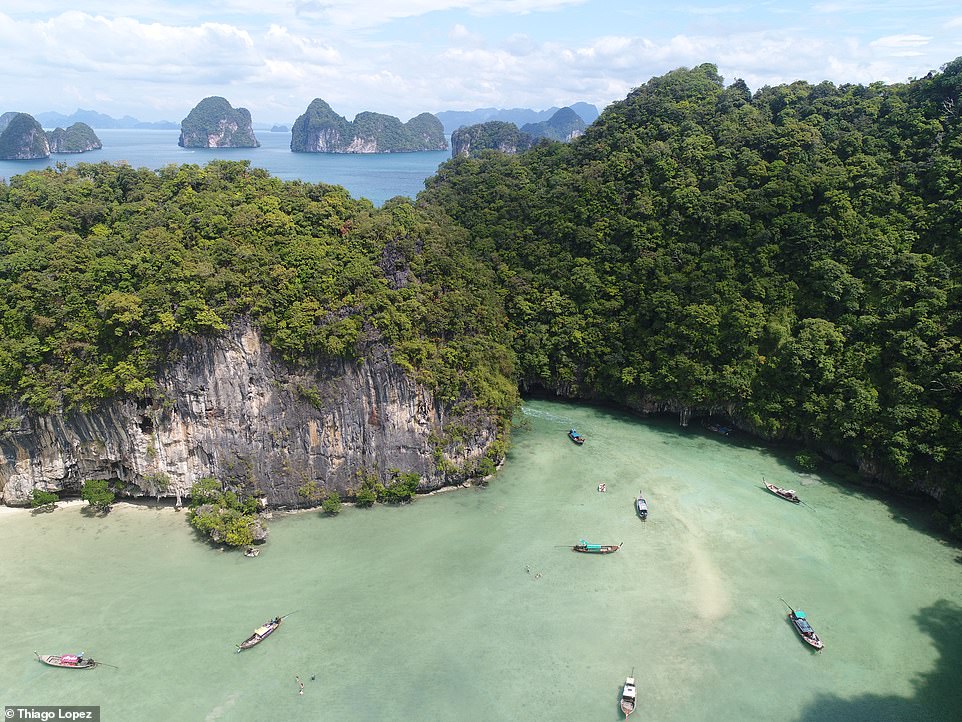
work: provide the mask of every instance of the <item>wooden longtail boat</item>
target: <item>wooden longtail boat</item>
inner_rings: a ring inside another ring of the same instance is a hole
[[[795,610],[783,600],[782,600],[789,609],[789,618],[804,642],[805,642],[816,650],[820,650],[825,646],[809,623],[806,616],[805,612],[801,610]]]
[[[596,554],[607,554],[612,553],[620,549],[623,544],[615,545],[610,545],[590,544],[586,541],[582,539],[576,545],[572,546],[572,549],[577,552]]]
[[[569,438],[577,445],[583,445],[585,441],[585,437],[581,435],[574,429],[570,429],[568,433]]]
[[[626,677],[626,680],[623,689],[620,705],[622,711],[626,719],[630,716],[635,709],[636,705],[636,694],[635,680],[633,676]]]
[[[768,490],[774,494],[793,503],[801,503],[801,501],[794,490],[788,489],[784,489],[768,482],[763,480],[763,482]]]
[[[283,621],[283,617],[276,617],[263,625],[257,628],[251,636],[242,643],[236,646],[238,647],[237,652],[250,648],[260,643],[276,630]]]
[[[83,657],[83,654],[77,655],[41,655],[35,651],[38,660],[47,665],[64,668],[77,669],[91,669],[97,666],[98,663],[92,659]]]

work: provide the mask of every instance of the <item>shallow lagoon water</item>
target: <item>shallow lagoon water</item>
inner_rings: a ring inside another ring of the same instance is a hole
[[[77,505],[40,515],[9,512],[0,517],[0,584],[6,621],[0,667],[0,704],[100,704],[104,720],[518,720],[617,720],[620,685],[633,669],[639,683],[639,718],[666,720],[958,720],[962,714],[962,691],[957,683],[962,653],[962,570],[958,550],[921,531],[913,508],[882,501],[814,475],[799,476],[786,460],[769,451],[704,432],[588,407],[531,400],[506,465],[489,485],[421,498],[409,506],[346,510],[336,519],[309,513],[274,516],[270,540],[256,560],[212,548],[190,532],[183,515],[168,509],[120,507],[106,517],[88,516]],[[34,661],[32,653],[86,652],[121,669],[57,670]],[[827,647],[821,654],[808,651],[788,624],[780,597],[805,610]],[[260,646],[236,655],[234,646],[272,615],[293,612],[279,630]],[[789,504],[764,490],[761,477],[795,487],[811,508]],[[568,548],[580,538],[625,546],[607,557],[576,554]],[[651,510],[647,523],[633,515],[633,498],[643,489]],[[578,448],[565,435],[573,425],[589,440]],[[305,695],[298,696],[295,674],[305,681]]]

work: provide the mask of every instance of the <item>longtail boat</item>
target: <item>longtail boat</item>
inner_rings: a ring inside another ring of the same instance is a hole
[[[640,491],[638,496],[635,501],[635,506],[636,512],[640,519],[646,520],[648,515],[648,508],[647,503]]]
[[[801,610],[795,610],[783,600],[782,600],[789,609],[789,618],[804,642],[817,650],[821,650],[824,645],[808,621],[805,612]]]
[[[801,501],[794,490],[782,488],[763,480],[763,482],[768,490],[774,494],[793,503],[801,503]]]
[[[41,655],[35,651],[38,660],[47,665],[64,668],[77,669],[91,669],[97,666],[98,663],[94,660],[89,658],[85,658],[82,653],[78,655]]]
[[[623,544],[615,545],[611,545],[591,544],[582,539],[577,544],[572,546],[572,549],[577,552],[596,554],[607,554],[612,553],[620,549]]]
[[[283,617],[275,617],[255,630],[253,634],[242,643],[236,646],[238,647],[237,652],[250,648],[260,643],[276,630],[283,621]]]
[[[585,441],[585,437],[580,434],[574,429],[570,429],[568,433],[569,438],[577,445],[583,445]]]
[[[635,709],[636,705],[636,693],[635,680],[633,676],[626,677],[626,680],[623,689],[620,705],[622,711],[626,719],[630,716]]]

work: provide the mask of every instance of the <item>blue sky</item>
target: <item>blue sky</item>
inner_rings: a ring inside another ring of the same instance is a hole
[[[5,0],[0,6],[0,32],[5,68],[0,81],[0,112],[93,109],[115,116],[131,115],[142,120],[181,120],[204,96],[219,95],[251,111],[256,123],[290,123],[318,96],[349,119],[364,109],[408,118],[425,111],[464,110],[490,106],[544,108],[585,101],[604,107],[652,77],[681,66],[714,62],[727,82],[742,77],[752,89],[799,79],[841,83],[898,82],[921,76],[962,55],[962,3],[937,0],[859,0],[710,2],[627,0],[126,0]]]

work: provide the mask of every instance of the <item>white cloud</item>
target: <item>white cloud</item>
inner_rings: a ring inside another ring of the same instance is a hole
[[[871,42],[870,45],[874,47],[895,49],[924,46],[930,42],[933,38],[914,34],[902,34],[883,37]]]

